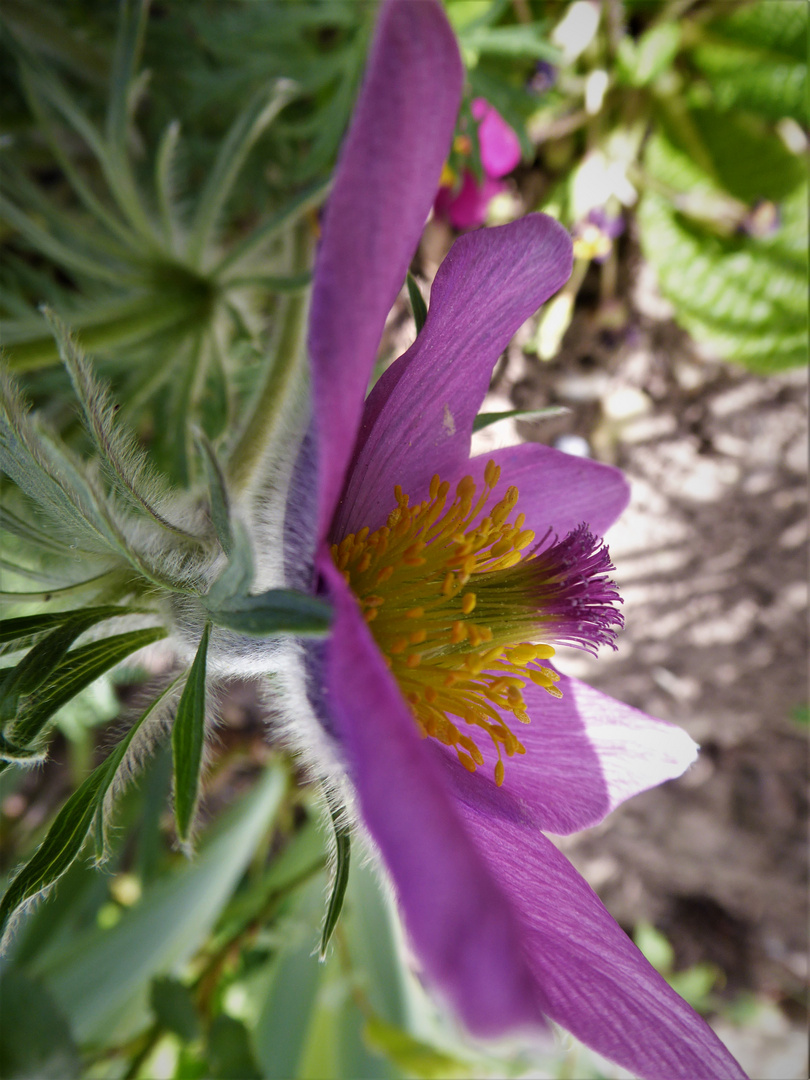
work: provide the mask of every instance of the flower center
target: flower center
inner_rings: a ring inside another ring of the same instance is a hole
[[[367,527],[332,546],[332,556],[358,600],[371,631],[423,734],[454,748],[462,764],[471,772],[484,763],[482,751],[470,732],[476,728],[490,739],[496,751],[495,780],[500,787],[504,778],[503,757],[526,752],[512,729],[513,722],[530,723],[523,692],[529,682],[558,698],[557,673],[539,663],[555,655],[551,642],[595,650],[600,643],[611,644],[622,620],[614,605],[619,596],[606,575],[612,568],[605,546],[582,524],[560,542],[549,533],[537,544],[521,513],[512,520],[519,491],[511,485],[501,499],[483,513],[499,480],[500,468],[491,461],[486,466],[481,495],[470,475],[460,480],[449,506],[450,484],[434,475],[428,500],[413,506],[397,484],[394,507],[385,526],[371,533]]]

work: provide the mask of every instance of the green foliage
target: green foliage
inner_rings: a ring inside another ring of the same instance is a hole
[[[9,1080],[76,1080],[81,1074],[80,1057],[65,1017],[41,983],[33,980],[20,971],[6,970],[2,976],[2,991],[3,1007],[0,1011],[0,1075]]]
[[[725,111],[737,109],[748,110],[776,122],[787,115],[803,125],[807,119],[807,48],[808,6],[793,0],[761,0],[733,11],[711,20],[699,34],[689,60],[705,78],[717,107]]]
[[[644,252],[658,272],[662,290],[675,305],[678,318],[701,341],[721,356],[744,364],[752,370],[766,373],[805,362],[807,337],[807,191],[800,162],[787,153],[775,137],[729,117],[709,112],[698,114],[691,130],[705,150],[715,176],[729,182],[725,186],[704,171],[675,134],[659,133],[649,143],[645,161],[651,175],[666,188],[652,188],[644,195],[639,212]],[[725,190],[738,199],[753,199],[753,192],[774,203],[778,220],[773,236],[755,236],[741,230],[723,235],[705,208],[723,201]],[[752,168],[741,168],[742,161],[754,163]]]
[[[641,922],[635,927],[634,940],[641,951],[655,968],[664,976],[675,991],[679,994],[698,1012],[709,1013],[715,1009],[716,1002],[712,993],[723,974],[714,965],[706,963],[698,963],[685,970],[674,970],[675,953],[671,945],[664,935],[649,923]]]
[[[150,705],[140,719],[104,762],[96,768],[70,797],[55,819],[42,843],[34,855],[17,873],[0,902],[0,939],[17,910],[37,895],[51,887],[68,869],[81,852],[91,826],[96,821],[97,847],[102,858],[105,850],[105,827],[103,815],[105,801],[130,746],[139,729],[165,697],[167,691]]]

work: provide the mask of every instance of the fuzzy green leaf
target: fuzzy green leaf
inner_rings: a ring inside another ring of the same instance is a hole
[[[183,844],[188,841],[198,797],[203,746],[206,704],[206,658],[211,625],[207,623],[205,627],[180,700],[172,731],[175,818],[178,836]]]
[[[234,547],[234,536],[231,524],[229,502],[225,478],[217,460],[213,447],[204,432],[197,428],[193,430],[194,438],[203,461],[208,485],[211,519],[218,539],[224,553],[230,557]]]
[[[90,643],[69,652],[53,672],[47,683],[23,702],[15,722],[10,731],[10,738],[18,747],[26,748],[39,736],[56,711],[97,678],[117,665],[133,653],[165,637],[168,632],[160,626],[125,633]]]
[[[216,227],[218,219],[251,148],[270,122],[276,117],[292,97],[292,84],[279,83],[269,93],[265,86],[247,105],[235,121],[222,144],[214,164],[199,198],[191,228],[187,254],[191,263],[196,265],[202,257]]]
[[[335,836],[335,863],[330,895],[322,930],[320,946],[320,958],[324,960],[329,942],[336,926],[342,910],[349,878],[351,842],[350,831],[341,808],[337,807],[331,798],[327,796],[329,809]]]
[[[236,596],[215,607],[208,607],[211,618],[215,623],[251,636],[262,637],[284,634],[294,634],[306,636],[321,636],[328,633],[331,622],[331,610],[325,601],[292,590],[276,589],[254,596]]]
[[[53,822],[44,840],[33,856],[14,877],[0,904],[0,939],[4,933],[9,920],[21,905],[48,888],[67,870],[80,853],[94,819],[100,831],[100,846],[103,854],[104,842],[103,807],[105,798],[128,749],[141,726],[173,689],[175,682],[152,702],[110,755],[96,767],[66,802]]]
[[[60,663],[75,639],[95,623],[94,616],[85,619],[73,617],[51,631],[46,637],[33,647],[15,667],[3,673],[3,678],[0,684],[0,719],[5,725],[16,713],[20,697],[32,694],[45,682]]]
[[[231,522],[232,534],[232,548],[227,566],[214,582],[203,600],[210,612],[218,611],[229,604],[233,598],[245,595],[251,586],[254,574],[253,558],[249,535],[238,519]]]
[[[4,620],[0,625],[0,642],[10,641],[43,631],[47,631],[64,623],[90,619],[88,625],[120,615],[130,614],[137,609],[110,606],[77,610],[43,613]]]

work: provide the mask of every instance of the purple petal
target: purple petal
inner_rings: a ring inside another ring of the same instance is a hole
[[[417,726],[364,623],[357,604],[327,553],[319,562],[335,610],[335,624],[327,649],[323,691],[330,724],[339,739],[358,795],[363,818],[389,870],[413,945],[432,983],[446,994],[471,1029],[486,1035],[529,1024],[542,1024],[543,1003],[523,956],[520,934],[503,895],[466,832],[442,769],[418,734]]]
[[[520,162],[522,155],[520,142],[515,132],[494,107],[482,97],[473,100],[471,108],[474,118],[480,121],[478,133],[482,167],[487,176],[493,178],[500,178],[512,171]]]
[[[489,813],[489,809],[462,804],[465,823],[522,925],[524,948],[537,983],[547,1003],[548,1015],[593,1049],[625,1067],[642,1080],[745,1080],[745,1074],[711,1029],[665,982],[617,925],[590,888],[552,844],[531,826]]]
[[[502,469],[499,490],[507,485],[515,485],[521,493],[517,510],[526,514],[526,525],[540,534],[550,527],[561,537],[584,521],[596,535],[603,535],[618,518],[629,502],[630,490],[624,474],[616,468],[585,458],[576,457],[537,443],[527,443],[477,456],[467,463],[465,474],[472,475],[477,483],[483,483],[484,470],[488,461],[493,460]],[[457,478],[448,476],[451,485]]]
[[[509,796],[509,809],[520,807],[516,819],[556,834],[568,834],[597,824],[624,800],[682,774],[696,758],[697,747],[684,730],[651,717],[564,675],[557,684],[564,694],[559,700],[529,682],[523,693],[531,723],[522,726],[509,714],[502,714],[527,751],[506,761],[504,787],[497,789],[492,778],[496,757],[489,747],[481,745],[486,763],[472,776],[461,767],[455,755],[440,749],[458,798],[474,806],[488,805],[490,811],[508,812],[498,803],[504,792]]]
[[[493,365],[521,324],[569,278],[572,264],[571,240],[561,225],[543,214],[534,214],[498,228],[480,230],[458,239],[438,272],[432,288],[428,318],[414,345],[381,377],[366,402],[359,441],[344,499],[338,511],[333,536],[343,536],[354,527],[382,525],[392,490],[397,483],[413,495],[425,489],[433,473],[448,476],[463,468],[468,458],[473,420],[488,388]]]
[[[455,38],[437,1],[390,0],[381,11],[362,89],[337,170],[335,185],[327,206],[323,237],[317,257],[309,339],[319,463],[319,536],[325,531],[341,489],[363,407],[363,401],[385,320],[402,283],[432,203],[442,165],[451,141],[461,93],[462,69]]]

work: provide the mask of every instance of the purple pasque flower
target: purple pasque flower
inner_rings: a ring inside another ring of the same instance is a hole
[[[475,98],[471,103],[471,113],[476,122],[482,174],[480,181],[470,168],[462,169],[461,181],[447,164],[444,169],[434,204],[435,213],[448,221],[455,228],[461,230],[472,229],[484,223],[491,200],[507,188],[502,179],[519,164],[522,154],[519,140],[515,132],[494,107],[483,98]],[[468,154],[473,146],[467,136],[460,136],[455,143],[460,154],[466,146]]]
[[[591,259],[598,263],[603,263],[613,249],[613,243],[624,231],[624,222],[622,216],[609,214],[604,207],[597,207],[590,210],[585,218],[576,223],[572,231],[574,240],[574,254],[576,258]]]
[[[452,134],[463,73],[453,34],[435,0],[391,0],[383,5],[360,98],[338,167],[316,263],[309,340],[313,388],[313,423],[289,501],[288,562],[309,563],[301,531],[309,520],[315,544],[313,585],[330,598],[336,616],[329,641],[307,652],[309,708],[351,786],[359,820],[376,847],[395,890],[409,936],[427,981],[446,997],[473,1033],[492,1035],[556,1020],[593,1048],[646,1078],[736,1078],[744,1075],[708,1027],[651,967],[548,838],[594,825],[625,798],[681,773],[694,758],[695,747],[683,731],[633,710],[541,665],[561,639],[587,647],[611,640],[617,622],[607,554],[597,538],[625,506],[628,494],[620,472],[531,443],[470,459],[471,424],[487,389],[492,367],[518,327],[566,281],[571,269],[571,239],[557,223],[542,214],[464,236],[456,243],[435,278],[427,321],[413,346],[392,365],[364,398],[384,323],[416,248]],[[305,465],[315,453],[315,483],[306,484]]]

